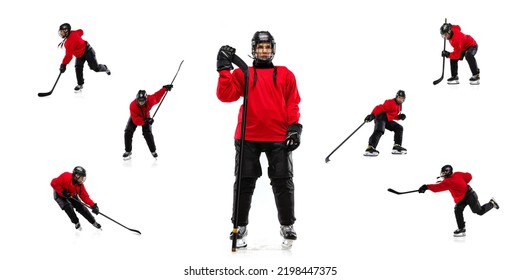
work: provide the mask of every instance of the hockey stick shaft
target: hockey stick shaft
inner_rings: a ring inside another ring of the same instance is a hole
[[[238,227],[238,217],[239,201],[241,186],[242,179],[243,151],[245,139],[248,98],[249,72],[248,66],[241,58],[236,55],[234,55],[232,60],[242,71],[244,75],[244,90],[242,110],[242,117],[241,132],[240,143],[239,158],[238,167],[235,186],[236,185],[234,196],[233,222],[232,241],[232,252],[235,252],[237,247]]]
[[[157,112],[162,104],[162,103],[164,100],[167,94],[167,91],[166,93],[161,100],[157,108],[152,117],[152,119],[154,118]],[[176,78],[184,61],[185,60],[182,60],[175,75],[170,84],[171,85],[172,85]]]
[[[113,219],[100,212],[99,213],[99,214],[115,223],[125,228],[126,229],[136,233],[140,235],[141,235],[141,232],[135,229],[133,229],[129,228]],[[92,207],[73,197],[69,197],[76,201],[89,208],[90,209],[92,209]]]
[[[62,73],[60,72],[51,90],[51,91],[44,93],[38,93],[39,98],[40,97],[43,97],[51,95],[55,88],[60,78]]]
[[[441,77],[433,82],[433,85],[435,85],[439,83],[443,80],[444,76],[445,68],[445,59],[446,59],[443,55],[443,59],[442,72]],[[444,44],[443,51],[447,50],[446,49],[446,38],[444,38]],[[445,18],[445,23],[447,23],[447,18]]]
[[[418,192],[418,190],[414,190],[402,192],[399,192],[391,188],[389,188],[388,191],[393,193],[396,194],[400,195],[405,194],[411,193]]]
[[[330,156],[334,153],[353,135],[367,122],[363,122],[361,125],[344,140],[326,157],[325,161],[327,164],[330,160]]]

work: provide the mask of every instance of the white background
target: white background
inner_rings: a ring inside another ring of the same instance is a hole
[[[246,277],[184,276],[185,268],[266,268],[270,276],[257,276],[250,279],[459,279],[515,279],[519,243],[517,157],[518,55],[517,13],[510,1],[428,1],[280,1],[131,1],[111,3],[107,1],[16,1],[0,9],[2,116],[0,195],[0,279],[60,278],[93,279],[241,279]],[[214,67],[219,46],[229,44],[237,49],[237,54],[249,63],[250,39],[257,30],[270,30],[277,42],[275,64],[288,66],[296,76],[301,96],[302,145],[293,154],[295,165],[296,205],[298,239],[292,251],[281,250],[275,207],[267,176],[259,179],[251,210],[248,249],[232,253],[230,241],[234,153],[233,138],[240,101],[228,104],[219,102],[215,94],[218,76]],[[452,199],[448,192],[396,196],[386,191],[388,187],[403,191],[416,189],[425,183],[433,183],[444,163],[473,174],[472,185],[483,204],[494,196],[502,208],[480,217],[466,210],[467,238],[454,239],[451,232],[456,229]],[[104,229],[98,232],[80,216],[84,231],[78,232],[53,200],[50,180],[80,164],[88,171],[87,189],[104,214],[143,233],[140,237],[100,216],[96,217]],[[398,89],[406,90],[403,146],[410,152],[405,157],[390,154],[393,135],[388,131],[380,140],[378,158],[362,157],[374,124],[366,124],[325,163],[324,158],[359,125],[374,106],[394,96]],[[184,64],[153,125],[159,159],[150,156],[139,127],[134,136],[134,156],[130,162],[123,162],[123,132],[129,115],[128,106],[140,88],[152,93],[171,82],[181,60]],[[55,48],[60,41],[58,26],[68,21],[74,30],[80,28],[97,53],[99,63],[107,64],[113,74],[94,73],[85,65],[85,90],[79,95],[72,91],[76,84],[73,60],[49,98],[39,98],[36,93],[51,90],[65,50]],[[431,82],[441,75],[443,41],[438,31],[445,18],[475,38],[480,47],[476,56],[481,72],[481,86],[469,86],[470,71],[466,61],[459,62],[460,85],[448,87],[449,64],[447,60],[444,82],[434,87]],[[337,266],[337,276],[276,276],[279,266]]]

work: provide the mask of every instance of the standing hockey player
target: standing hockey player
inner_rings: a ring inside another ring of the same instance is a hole
[[[75,30],[71,30],[71,24],[65,23],[59,26],[59,34],[63,40],[59,45],[61,47],[65,46],[65,55],[59,68],[61,73],[65,73],[67,64],[72,60],[73,56],[76,56],[75,66],[76,76],[78,85],[74,89],[76,93],[81,92],[84,84],[83,71],[85,62],[87,62],[91,70],[98,72],[106,72],[109,76],[111,73],[105,64],[98,64],[95,51],[86,40],[85,42],[81,37],[84,34],[82,29]]]
[[[81,230],[81,225],[74,209],[78,212],[96,228],[101,230],[101,225],[97,222],[93,216],[83,204],[79,202],[80,200],[91,207],[93,213],[97,215],[99,212],[99,208],[97,204],[92,201],[84,186],[84,182],[86,181],[86,170],[80,166],[76,166],[72,173],[68,172],[65,172],[50,182],[53,189],[54,199],[60,207],[66,213],[77,230]]]
[[[465,236],[466,231],[464,218],[463,215],[463,211],[468,204],[474,214],[483,215],[493,208],[499,209],[499,205],[492,197],[489,202],[481,206],[476,193],[468,184],[472,178],[472,174],[465,172],[453,172],[453,167],[450,165],[446,165],[441,168],[441,173],[440,175],[443,180],[441,182],[434,184],[423,184],[418,190],[419,193],[423,193],[427,190],[430,190],[434,192],[449,190],[456,204],[454,209],[456,220],[458,227],[454,232],[454,237],[460,237]]]
[[[238,209],[233,206],[234,210],[238,211],[238,221],[234,221],[238,226],[237,248],[248,246],[246,241],[249,212],[257,179],[262,175],[260,160],[261,152],[265,153],[269,164],[268,173],[275,199],[280,227],[280,233],[284,239],[283,248],[291,248],[292,242],[298,238],[292,224],[296,221],[294,210],[294,192],[292,151],[299,147],[302,126],[299,122],[300,115],[299,108],[300,97],[297,87],[295,76],[289,69],[283,66],[274,66],[272,62],[276,49],[275,39],[268,31],[257,31],[252,38],[252,55],[254,59],[253,66],[249,68],[249,73],[248,98],[247,119],[243,121],[241,107],[234,137],[236,154],[235,161],[235,175],[237,179],[233,188],[236,194],[238,180],[241,180]],[[233,71],[232,61],[235,51],[234,47],[222,46],[217,57],[217,69],[219,76],[217,91],[217,96],[221,102],[233,102],[244,96],[244,75],[242,71]],[[244,150],[240,152],[241,129],[243,122],[246,126]],[[243,161],[241,179],[237,175],[240,153],[242,153]]]
[[[139,90],[135,99],[130,104],[130,118],[129,118],[124,132],[125,152],[123,155],[123,160],[127,160],[131,159],[133,135],[137,127],[138,126],[142,126],[142,132],[151,153],[154,158],[157,158],[156,148],[154,138],[152,132],[152,126],[154,119],[150,117],[150,111],[153,106],[159,103],[167,91],[171,90],[173,86],[170,84],[163,86],[160,90],[151,95],[147,95],[145,90]]]
[[[444,23],[440,29],[441,36],[449,41],[453,48],[453,52],[449,52],[445,50],[442,51],[442,56],[450,59],[451,73],[451,77],[447,81],[448,84],[459,84],[458,71],[458,61],[466,58],[473,76],[469,80],[471,85],[478,85],[480,82],[479,69],[475,58],[478,48],[476,41],[470,36],[462,33],[460,26],[448,23]]]
[[[386,100],[383,104],[378,105],[373,109],[372,113],[366,116],[365,122],[369,122],[375,119],[374,133],[370,137],[368,146],[364,154],[366,156],[378,156],[379,152],[376,148],[382,135],[383,135],[386,129],[394,132],[394,144],[392,154],[406,154],[407,150],[402,147],[403,127],[395,121],[398,120],[405,120],[406,115],[401,113],[402,109],[402,103],[406,100],[406,95],[403,90],[399,90],[396,95],[395,98]]]

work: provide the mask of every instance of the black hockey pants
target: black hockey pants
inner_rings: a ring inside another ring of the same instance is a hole
[[[462,52],[460,58],[458,59],[450,59],[450,61],[451,73],[452,77],[458,76],[458,62],[459,60],[463,60],[463,58],[466,58],[473,76],[480,73],[475,57],[476,54],[478,49],[478,45],[474,46],[469,48],[465,51]]]
[[[268,174],[272,188],[278,213],[278,220],[281,225],[292,225],[296,220],[294,210],[294,186],[292,178],[293,172],[292,153],[286,149],[284,142],[259,142],[245,141],[244,145],[242,171],[242,177],[238,205],[238,226],[246,226],[249,222],[248,218],[252,199],[257,180],[262,174],[260,162],[260,156],[263,151],[265,153],[268,161]],[[240,152],[240,140],[235,140],[236,157],[235,166],[235,175],[237,179],[234,185],[234,195],[237,191],[239,158]],[[236,201],[234,201],[233,208],[233,214],[236,207]]]
[[[92,48],[87,41],[87,45],[84,53],[82,57],[76,58],[75,65],[76,76],[78,85],[83,85],[84,83],[83,70],[85,62],[89,63],[88,64],[90,69],[96,72],[107,72],[108,69],[106,65],[102,64],[98,64],[96,57],[96,54],[93,48]]]
[[[125,146],[125,151],[127,152],[131,152],[132,150],[133,135],[137,127],[137,125],[135,125],[130,117],[127,123],[124,134]],[[148,124],[144,124],[142,127],[142,133],[146,141],[150,151],[152,153],[156,151],[156,148],[153,135],[152,132],[152,126]]]
[[[465,228],[465,223],[463,215],[464,208],[469,205],[473,213],[480,215],[484,215],[487,212],[493,208],[493,205],[489,202],[481,206],[477,196],[476,192],[472,190],[472,189],[468,184],[468,189],[463,200],[462,200],[456,204],[454,210],[457,223],[459,229]]]
[[[58,195],[56,191],[53,191],[54,199],[58,204],[62,210],[64,210],[70,219],[72,223],[77,224],[79,220],[74,210],[74,209],[82,215],[85,219],[91,223],[91,224],[95,222],[95,219],[88,209],[84,205],[79,202],[72,199],[67,199],[63,197]],[[77,194],[73,197],[79,201],[80,199]]]
[[[387,118],[386,113],[381,113],[376,117],[375,122],[374,130],[373,134],[369,137],[369,145],[376,148],[382,135],[383,135],[386,129],[394,132],[394,144],[402,145],[403,129],[401,125],[394,121],[388,122]]]

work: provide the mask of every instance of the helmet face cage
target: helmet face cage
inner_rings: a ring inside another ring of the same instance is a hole
[[[453,167],[450,165],[446,165],[441,168],[441,172],[440,173],[442,177],[446,177],[446,178],[450,176],[453,172]]]
[[[147,98],[146,91],[144,90],[139,90],[136,96],[136,102],[137,102],[139,106],[144,106],[146,104]]]
[[[440,31],[440,33],[444,38],[444,34],[449,33],[450,33],[452,29],[452,25],[449,23],[445,23],[441,26]]]
[[[63,38],[67,38],[69,34],[71,29],[71,25],[67,23],[63,23],[65,24],[60,25],[58,34]]]
[[[79,166],[76,166],[73,170],[72,175],[73,173],[73,180],[74,180],[80,184],[83,184],[86,180],[86,171],[83,167]]]
[[[259,60],[267,62],[271,62],[276,52],[276,44],[273,36],[267,31],[259,31],[254,34],[251,44],[252,46],[252,53],[253,57],[255,60]],[[258,43],[270,43],[271,45],[272,52],[270,57],[266,59],[260,58],[258,58],[256,52],[256,48]]]

